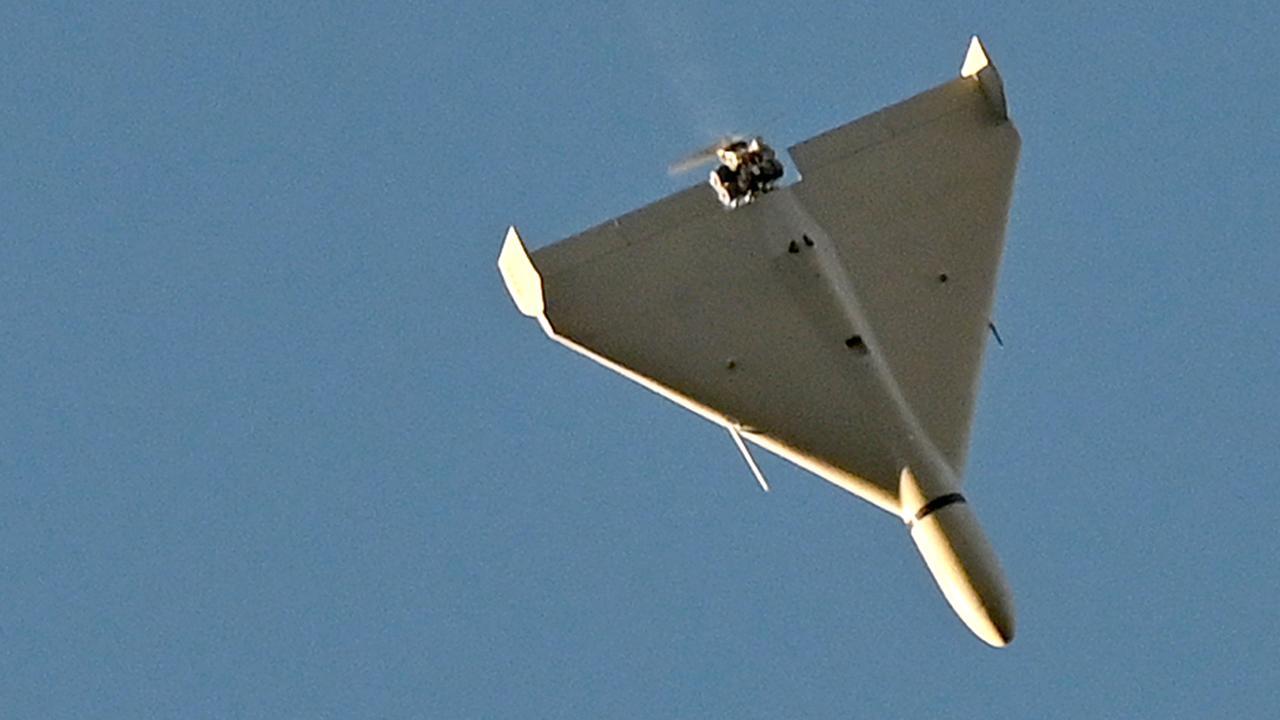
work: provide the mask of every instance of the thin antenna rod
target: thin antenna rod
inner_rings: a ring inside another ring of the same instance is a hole
[[[1000,347],[1003,347],[1004,345],[1003,341],[993,321],[989,321],[988,326],[994,338]]]
[[[751,454],[740,433],[737,425],[728,425],[727,428],[734,442],[756,479],[763,491],[769,492],[770,488],[765,478]]]

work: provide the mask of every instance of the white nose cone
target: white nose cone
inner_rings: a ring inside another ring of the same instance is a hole
[[[995,647],[1003,647],[1013,640],[1015,627],[1014,610],[1011,594],[993,550],[972,511],[964,501],[945,506],[912,524],[911,535],[935,580],[949,603],[960,618],[980,639]]]
[[[1015,629],[1014,608],[1012,596],[994,551],[970,507],[957,492],[937,496],[926,503],[910,503],[904,507],[917,506],[910,512],[911,536],[942,593],[958,616],[980,639],[995,647],[1004,647],[1012,641]],[[907,470],[902,477],[904,488],[903,498],[919,498],[923,495]]]

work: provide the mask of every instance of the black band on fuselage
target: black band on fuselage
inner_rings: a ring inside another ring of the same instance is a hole
[[[927,503],[918,510],[915,515],[915,521],[921,521],[930,514],[942,508],[955,503],[963,503],[967,501],[961,493],[949,493],[935,498]]]

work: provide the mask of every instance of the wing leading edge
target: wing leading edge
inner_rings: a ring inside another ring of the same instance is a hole
[[[984,53],[978,63],[971,48],[964,76],[790,148],[803,180],[727,213],[706,188],[694,187],[530,254],[514,228],[509,230],[498,264],[515,304],[557,341],[896,515],[900,513],[899,480],[904,466],[947,476],[959,487],[1020,142],[1006,114],[1002,83]]]

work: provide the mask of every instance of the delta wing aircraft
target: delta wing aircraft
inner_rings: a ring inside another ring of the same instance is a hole
[[[961,620],[983,641],[998,648],[1011,642],[1015,625],[1013,599],[994,551],[961,490],[974,407],[1020,146],[1020,136],[1008,116],[1002,79],[975,35],[956,79],[789,148],[801,180],[779,187],[785,168],[763,140],[737,138],[716,149],[721,164],[710,175],[713,189],[695,186],[530,254],[514,226],[507,233],[497,264],[518,310],[536,320],[550,338],[727,429],[762,487],[769,489],[744,440],[775,453],[902,519],[939,588]]]

